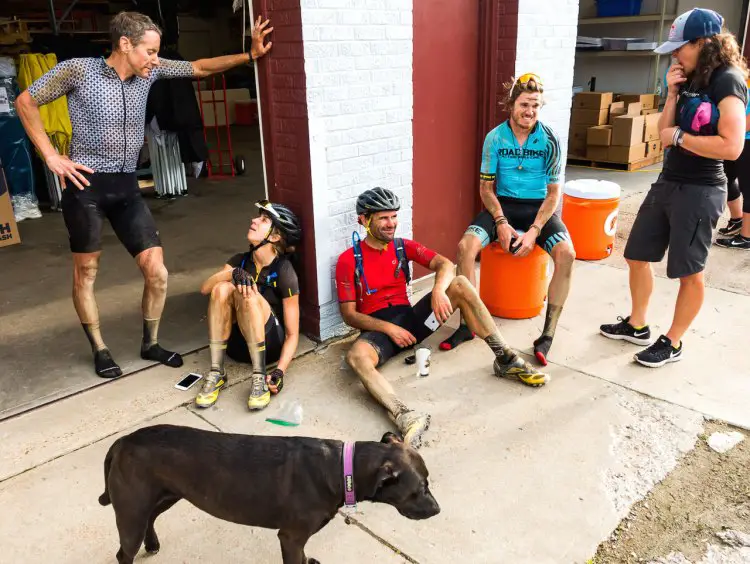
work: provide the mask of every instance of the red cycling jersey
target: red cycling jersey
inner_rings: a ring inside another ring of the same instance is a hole
[[[409,305],[405,276],[398,264],[398,260],[393,242],[389,243],[384,250],[377,250],[362,240],[360,246],[365,277],[370,290],[377,290],[368,296],[363,279],[358,288],[355,282],[355,266],[354,249],[350,248],[340,255],[336,268],[336,283],[338,298],[340,303],[356,301],[356,308],[359,313],[369,314],[390,306]],[[406,258],[428,268],[430,263],[437,253],[418,243],[407,239],[403,239]]]

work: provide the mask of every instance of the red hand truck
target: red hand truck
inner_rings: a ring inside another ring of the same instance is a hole
[[[204,140],[208,149],[208,158],[206,165],[208,177],[213,178],[230,178],[245,173],[245,160],[241,155],[234,156],[232,145],[227,96],[226,81],[223,72],[220,76],[223,97],[217,99],[216,75],[210,76],[210,87],[211,99],[205,101],[205,105],[211,105],[213,109],[213,127],[216,144],[216,148],[211,148],[208,138],[203,96],[200,78],[197,82],[199,106],[203,127]],[[226,150],[222,145],[222,138],[218,123],[219,113],[216,105],[224,103],[224,117],[226,129]],[[212,162],[212,154],[217,156],[218,163]],[[229,156],[225,163],[225,155]]]

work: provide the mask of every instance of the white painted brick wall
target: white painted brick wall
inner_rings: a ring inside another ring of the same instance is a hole
[[[321,327],[321,338],[326,339],[348,331],[340,318],[334,283],[334,271],[337,258],[351,243],[352,232],[357,228],[354,206],[357,195],[368,188],[380,186],[394,190],[402,200],[399,235],[410,238],[412,231],[412,132],[413,102],[412,69],[413,37],[412,0],[301,0],[311,155]]]
[[[518,37],[517,41],[516,76],[528,72],[534,72],[540,75],[544,81],[546,104],[540,116],[541,120],[552,127],[559,136],[563,150],[563,156],[567,155],[568,137],[571,110],[579,0],[519,0]]]

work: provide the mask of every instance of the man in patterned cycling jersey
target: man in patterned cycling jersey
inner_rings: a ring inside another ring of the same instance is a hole
[[[93,351],[96,374],[105,378],[121,376],[121,371],[101,337],[98,310],[93,289],[101,253],[101,231],[104,219],[108,219],[119,239],[135,259],[144,277],[142,358],[174,367],[183,365],[179,354],[164,350],[157,342],[158,329],[166,298],[167,276],[159,234],[149,209],[141,196],[135,173],[138,155],[143,143],[147,100],[151,84],[161,78],[205,77],[253,61],[268,52],[272,43],[264,44],[264,37],[273,30],[258,18],[253,31],[251,53],[225,56],[191,62],[159,59],[161,31],[147,16],[132,12],[120,12],[110,23],[112,54],[107,58],[83,58],[63,61],[35,82],[16,99],[19,114],[27,133],[51,170],[65,181],[62,209],[74,262],[73,303]],[[72,124],[71,156],[59,155],[47,138],[38,107],[66,95]]]
[[[554,274],[549,285],[545,324],[542,334],[534,343],[534,353],[541,364],[545,366],[558,320],[569,291],[575,254],[567,228],[554,212],[559,204],[561,161],[560,143],[553,130],[538,120],[537,115],[543,104],[543,84],[540,77],[528,72],[519,78],[509,87],[506,107],[510,113],[510,119],[500,124],[487,135],[483,147],[480,177],[480,192],[485,208],[474,220],[459,243],[458,254],[458,271],[475,284],[474,264],[480,250],[497,239],[504,250],[520,257],[528,255],[536,244],[550,254],[554,262]],[[458,330],[440,346],[444,350],[449,350],[474,336],[463,321]]]

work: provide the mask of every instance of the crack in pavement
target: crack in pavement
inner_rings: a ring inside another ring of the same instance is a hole
[[[364,532],[395,553],[399,556],[403,558],[411,564],[420,564],[419,562],[380,536],[375,533],[360,521],[348,514],[343,510],[339,510],[338,513],[344,518],[347,525],[352,524],[356,526]]]

